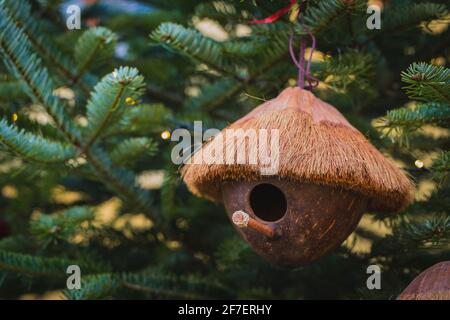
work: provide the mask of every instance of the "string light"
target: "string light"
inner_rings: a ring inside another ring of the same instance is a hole
[[[293,78],[290,78],[288,81],[288,85],[292,87],[295,87],[297,83],[297,80]]]
[[[295,3],[292,7],[290,11],[289,20],[291,22],[295,22],[297,21],[300,10],[300,7],[298,3]]]
[[[126,104],[131,105],[129,106],[133,106],[137,104],[137,101],[135,100],[131,97],[127,97],[125,100]]]
[[[423,161],[418,159],[418,160],[415,161],[415,166],[420,169],[424,167],[424,165]]]
[[[166,130],[161,133],[161,138],[164,140],[166,140],[170,138],[171,136],[171,135],[170,131]]]
[[[14,112],[12,115],[12,120],[14,124],[18,119],[18,114]]]

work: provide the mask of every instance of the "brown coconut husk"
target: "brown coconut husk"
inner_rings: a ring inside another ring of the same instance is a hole
[[[412,201],[413,183],[393,162],[385,157],[332,106],[315,97],[311,92],[295,87],[285,89],[275,98],[262,104],[243,117],[223,130],[222,134],[226,129],[279,129],[279,170],[276,177],[293,181],[312,183],[341,187],[361,194],[369,199],[369,210],[377,210],[389,212],[398,211],[405,207]],[[261,179],[260,164],[245,164],[235,165],[199,163],[198,157],[210,157],[211,150],[218,147],[220,141],[217,137],[205,143],[191,158],[193,164],[186,164],[181,170],[183,178],[191,192],[199,196],[215,201],[221,201],[221,184],[225,181],[257,181]],[[249,148],[257,148],[257,145],[248,145],[248,143],[241,143],[236,147],[235,160],[238,153],[248,153]],[[225,147],[230,143],[230,139],[223,139]]]
[[[399,300],[450,300],[450,261],[445,261],[432,266],[424,271],[416,277],[398,297]]]

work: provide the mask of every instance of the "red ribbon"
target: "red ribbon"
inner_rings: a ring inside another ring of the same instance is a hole
[[[296,4],[297,0],[290,0],[290,1],[289,5],[277,11],[272,15],[266,18],[262,19],[254,19],[249,23],[254,24],[271,23],[279,19],[280,17],[289,12],[289,11],[292,7],[292,6]]]

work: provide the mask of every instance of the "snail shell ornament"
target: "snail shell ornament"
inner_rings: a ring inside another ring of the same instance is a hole
[[[414,189],[413,183],[393,162],[385,157],[332,106],[315,97],[312,92],[296,87],[290,87],[281,92],[277,97],[262,104],[206,142],[195,152],[181,169],[184,181],[193,194],[214,201],[223,202],[233,224],[239,233],[259,255],[274,263],[295,266],[307,264],[320,258],[340,245],[356,227],[363,213],[368,210],[395,212],[401,210],[410,204]],[[272,160],[269,170],[263,153]],[[261,152],[264,145],[272,146]],[[233,139],[229,138],[231,130],[234,134]],[[252,140],[255,136],[261,139]]]

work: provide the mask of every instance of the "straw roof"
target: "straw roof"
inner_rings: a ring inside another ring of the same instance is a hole
[[[190,158],[191,163],[185,164],[181,169],[182,176],[190,191],[199,196],[216,201],[221,201],[221,184],[225,181],[256,181],[274,176],[292,181],[320,184],[341,187],[361,194],[369,199],[369,210],[377,210],[391,212],[401,210],[411,202],[414,186],[410,179],[389,159],[384,156],[332,106],[315,97],[311,92],[296,87],[286,89],[275,98],[264,103],[239,120],[225,128],[221,133],[206,143]],[[249,152],[258,152],[258,143],[249,143],[250,135],[238,141],[227,137],[228,129],[242,129],[241,134],[250,129],[260,133],[262,128],[268,130],[266,141],[272,143],[271,129],[279,129],[279,148],[269,153],[273,160],[278,161],[278,172],[272,176],[262,175],[266,163],[258,158],[257,163],[250,161]],[[230,159],[236,160],[240,156],[246,156],[246,161],[242,164],[221,164],[217,155],[223,150],[224,158],[230,150],[234,150]]]

